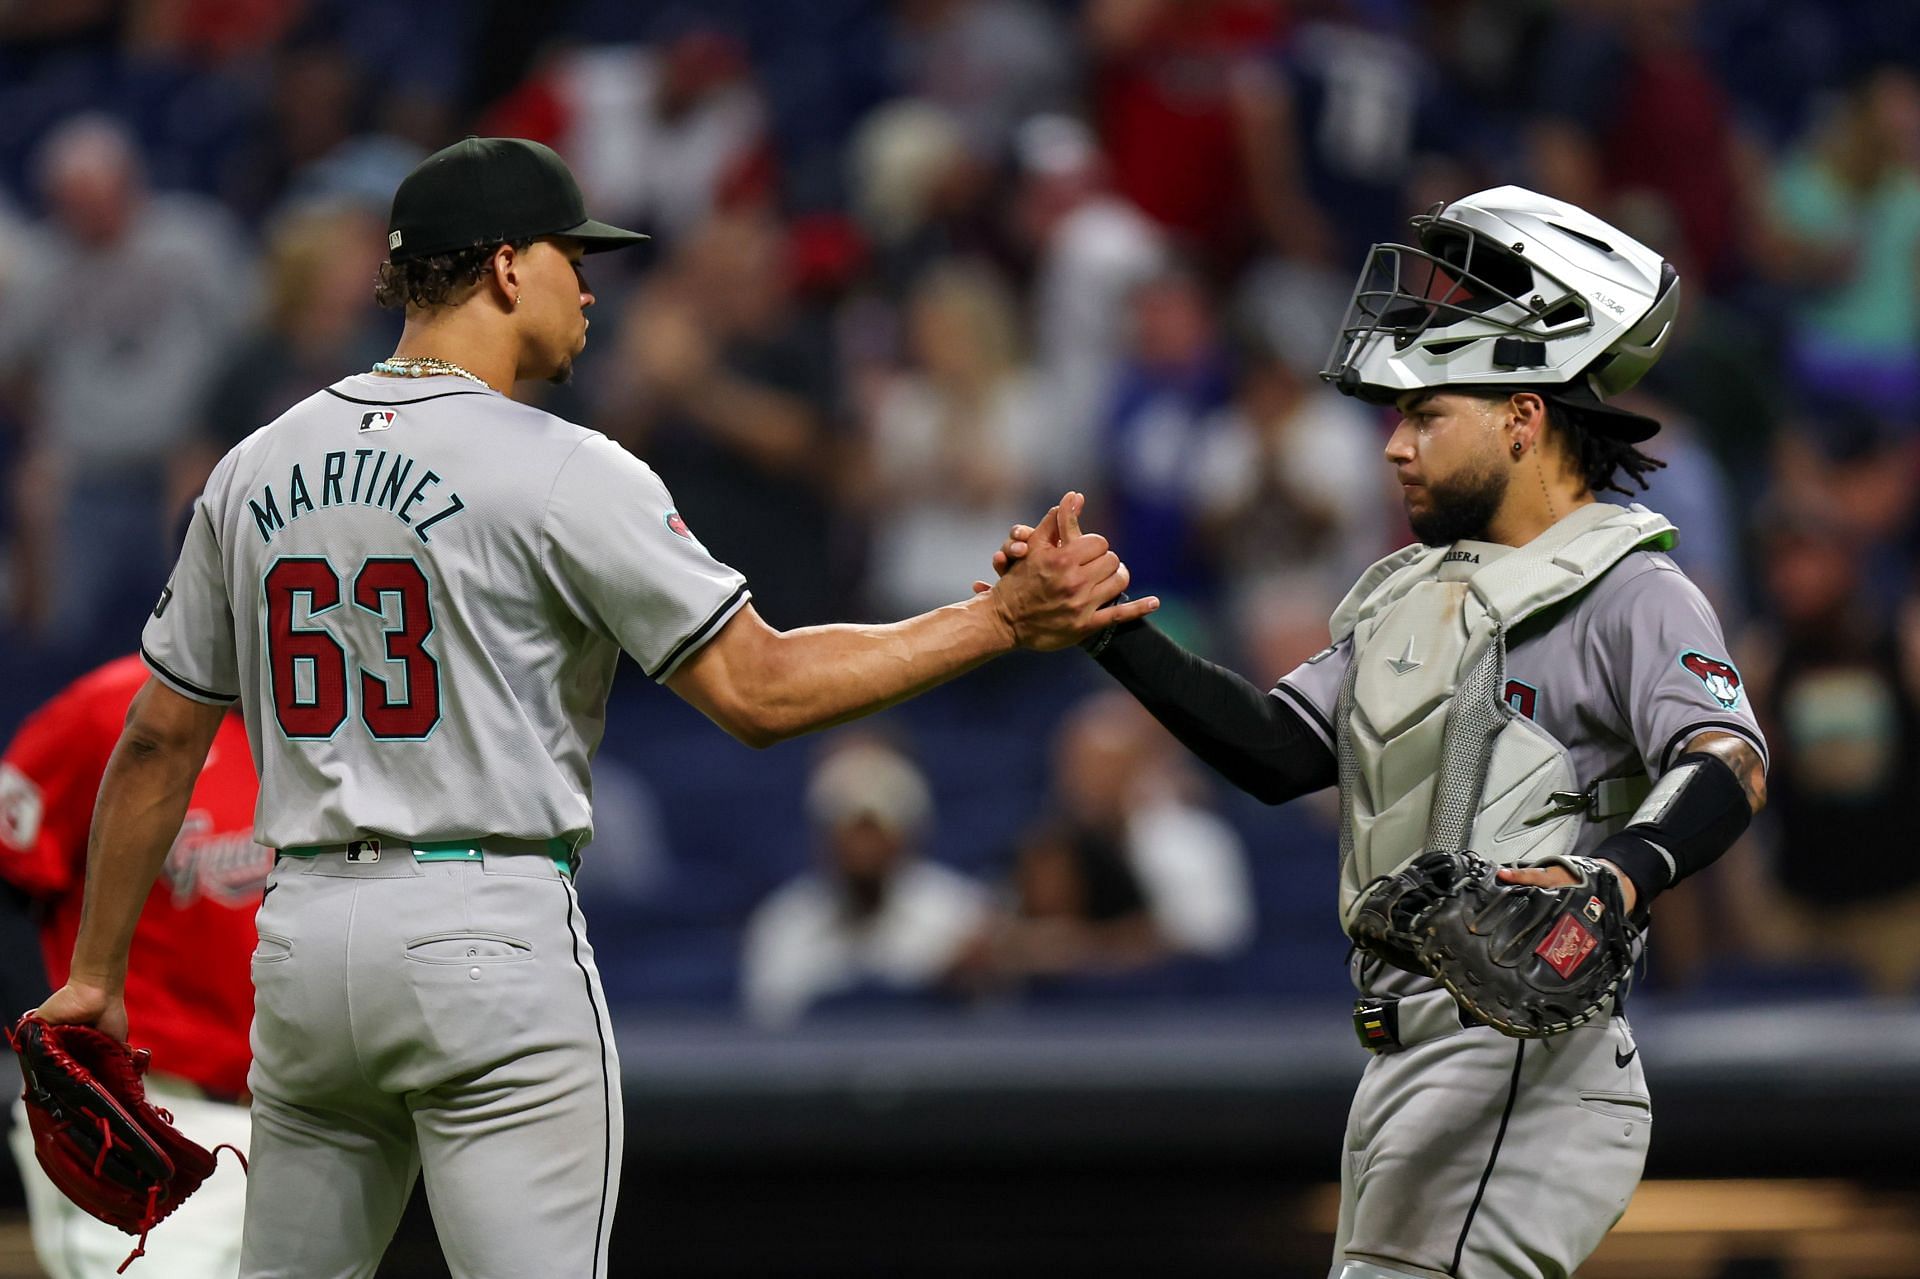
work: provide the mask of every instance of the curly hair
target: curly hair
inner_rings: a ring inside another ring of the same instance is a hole
[[[490,244],[459,249],[400,262],[382,262],[376,278],[374,295],[378,306],[389,309],[408,307],[430,309],[445,306],[459,300],[462,293],[487,275],[492,257],[502,245]],[[524,251],[532,240],[504,241],[517,251]]]
[[[1562,433],[1590,492],[1612,491],[1631,497],[1637,493],[1620,482],[1621,472],[1643,492],[1649,488],[1648,474],[1668,466],[1665,461],[1646,454],[1631,443],[1588,429],[1577,412],[1549,401],[1548,413],[1550,425]]]

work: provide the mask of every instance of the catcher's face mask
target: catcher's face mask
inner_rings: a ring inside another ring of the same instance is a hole
[[[1389,403],[1408,389],[1490,381],[1492,372],[1546,371],[1547,341],[1591,327],[1587,306],[1568,285],[1481,236],[1439,222],[1432,213],[1413,219],[1422,245],[1375,244],[1365,263],[1323,375],[1344,391],[1375,403]]]

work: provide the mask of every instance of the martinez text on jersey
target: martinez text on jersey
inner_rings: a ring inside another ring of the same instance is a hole
[[[438,504],[432,514],[416,520],[414,508],[430,498],[429,490],[443,483],[442,475],[422,465],[416,478],[416,460],[395,450],[362,448],[325,452],[317,469],[318,502],[307,470],[298,462],[292,464],[282,491],[286,495],[285,514],[272,483],[262,484],[256,496],[248,498],[248,507],[264,544],[289,522],[320,509],[354,505],[385,509],[409,526],[421,543],[428,543],[430,528],[467,508],[462,498],[451,489],[430,495]]]

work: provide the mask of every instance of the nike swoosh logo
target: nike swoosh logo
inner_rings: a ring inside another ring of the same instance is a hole
[[[1413,638],[1409,637],[1404,654],[1399,659],[1388,658],[1388,664],[1393,668],[1397,675],[1403,675],[1420,668],[1424,663],[1413,658],[1414,642]]]
[[[1616,1048],[1614,1056],[1616,1066],[1624,1069],[1633,1059],[1637,1054],[1637,1044],[1632,1050],[1623,1054]]]

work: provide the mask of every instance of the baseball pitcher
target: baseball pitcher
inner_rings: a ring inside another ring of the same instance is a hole
[[[378,294],[407,318],[394,356],[319,391],[237,445],[216,467],[197,503],[176,569],[144,630],[142,653],[150,672],[107,767],[92,831],[85,905],[67,981],[39,1010],[48,1022],[89,1022],[124,1038],[130,933],[227,706],[240,703],[261,783],[256,837],[279,852],[258,918],[252,1036],[253,1154],[240,1273],[248,1279],[344,1279],[372,1274],[419,1175],[454,1275],[604,1277],[620,1167],[622,1110],[614,1034],[572,879],[592,829],[590,767],[620,651],[742,740],[758,746],[888,706],[1014,647],[1145,615],[1155,600],[1112,605],[1128,574],[1099,538],[1075,537],[1079,495],[1069,495],[1033,570],[1009,574],[990,593],[892,625],[772,630],[755,613],[741,575],[708,555],[653,470],[602,435],[507,398],[516,380],[565,378],[585,345],[592,296],[582,258],[645,238],[588,218],[574,178],[552,150],[523,140],[470,138],[428,157],[397,189]]]

